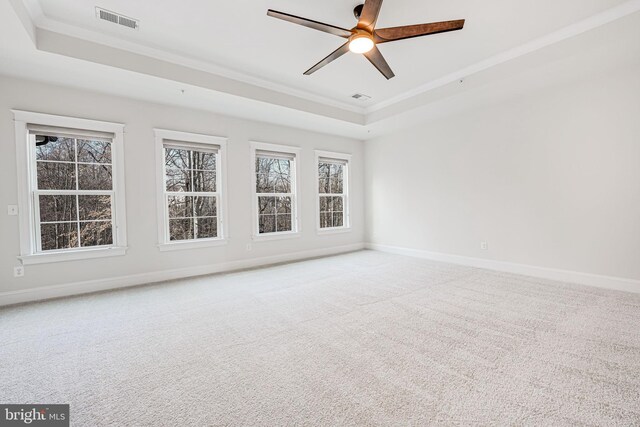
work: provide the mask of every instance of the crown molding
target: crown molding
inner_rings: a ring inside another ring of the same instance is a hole
[[[45,16],[41,6],[39,0],[11,0],[12,2],[21,3],[25,8],[28,12],[31,18],[34,25],[36,26]]]
[[[37,3],[37,8],[30,4],[34,1],[27,0],[26,3],[21,0],[9,0],[10,4],[28,35],[34,45],[36,42],[36,30],[37,28],[35,24],[37,17],[42,16],[42,11],[39,7],[39,3]]]

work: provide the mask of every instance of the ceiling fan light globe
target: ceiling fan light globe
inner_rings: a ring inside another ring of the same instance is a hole
[[[352,38],[349,44],[349,50],[354,53],[361,54],[369,52],[374,47],[374,43],[372,39],[364,35],[359,35],[361,36],[356,36]]]

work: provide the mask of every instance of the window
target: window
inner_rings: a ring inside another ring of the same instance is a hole
[[[318,229],[320,232],[337,231],[343,231],[348,230],[350,226],[349,215],[349,202],[348,197],[349,179],[349,167],[350,155],[346,154],[316,151],[316,162],[318,170]]]
[[[30,141],[35,148],[35,174],[34,205],[37,213],[38,251],[47,251],[97,246],[109,246],[113,244],[113,182],[111,148],[112,138],[102,137],[61,135],[59,132],[30,129]]]
[[[20,200],[21,258],[24,263],[41,262],[99,256],[105,255],[104,250],[111,250],[111,255],[124,254],[126,239],[124,232],[124,198],[118,189],[123,187],[121,160],[123,125],[25,112],[14,111],[16,122],[16,135],[21,183]]]
[[[162,250],[214,245],[224,239],[222,187],[222,153],[226,140],[217,137],[172,131],[155,130],[159,151],[160,174],[159,233],[160,246]],[[189,245],[175,245],[185,243]]]
[[[255,229],[254,237],[263,237],[279,235],[283,237],[296,235],[299,230],[297,215],[296,180],[296,159],[299,148],[259,143],[253,143],[252,146],[255,182],[253,186],[254,194]]]

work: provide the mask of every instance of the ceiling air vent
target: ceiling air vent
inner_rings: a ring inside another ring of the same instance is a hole
[[[121,25],[133,29],[139,29],[139,20],[124,16],[111,11],[106,10],[96,6],[96,16],[98,19]]]
[[[371,97],[367,95],[359,93],[357,93],[351,96],[351,97],[357,100],[362,101],[366,101],[371,99]]]

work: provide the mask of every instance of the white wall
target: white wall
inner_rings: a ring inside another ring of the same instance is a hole
[[[167,272],[176,274],[208,272],[211,265],[244,265],[267,257],[327,253],[338,247],[354,247],[366,240],[377,244],[640,280],[640,78],[640,66],[635,66],[541,90],[490,106],[443,118],[363,143],[355,140],[226,117],[210,113],[138,101],[0,76],[0,187],[3,204],[0,214],[0,303],[28,298],[13,294],[36,288],[57,289],[57,285],[107,279],[101,287],[143,282]],[[11,108],[125,123],[125,165],[129,250],[126,256],[40,265],[27,265],[24,278],[13,278],[13,267],[19,264],[18,217],[6,215],[6,205],[17,203],[16,165]],[[169,252],[157,250],[155,158],[153,127],[228,137],[229,245],[219,247]],[[263,242],[251,241],[251,214],[249,140],[302,146],[300,199],[302,238]],[[318,237],[315,228],[314,149],[352,153],[352,232]],[[51,290],[50,296],[83,289]],[[488,241],[489,251],[480,251],[480,241]],[[245,244],[252,243],[254,249],[247,253]],[[130,281],[115,279],[123,276],[134,277]]]
[[[0,295],[35,288],[123,276],[140,275],[144,279],[148,273],[193,267],[194,272],[208,271],[199,267],[218,264],[244,265],[238,261],[288,254],[300,255],[363,242],[364,231],[363,214],[363,147],[360,141],[226,117],[209,113],[137,101],[22,80],[0,77],[0,171],[2,208],[0,212]],[[125,123],[125,157],[127,220],[129,250],[126,256],[26,266],[24,278],[13,278],[13,271],[19,252],[18,217],[7,215],[6,205],[17,203],[16,161],[13,119],[10,109],[15,109]],[[228,192],[229,244],[221,247],[164,252],[158,251],[157,242],[155,145],[153,127],[228,137]],[[254,140],[302,147],[298,173],[300,177],[299,202],[301,217],[302,237],[293,239],[255,242],[251,239],[252,227],[249,140]],[[314,149],[352,153],[351,176],[351,214],[353,229],[348,233],[317,236],[315,227],[316,191]],[[253,251],[247,252],[246,243],[252,243]],[[118,285],[117,281],[106,285]]]
[[[548,88],[496,105],[462,113],[369,141],[365,143],[366,220],[368,241],[384,245],[633,279],[640,279],[640,78],[640,67],[633,66],[588,79]],[[480,241],[488,241],[489,251],[480,250]]]

